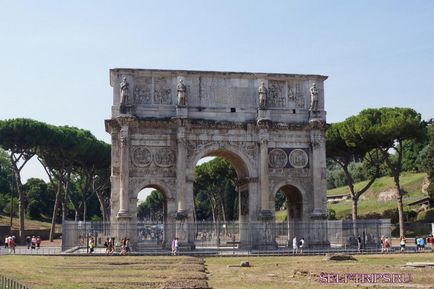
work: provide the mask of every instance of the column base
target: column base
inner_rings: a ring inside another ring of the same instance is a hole
[[[327,218],[327,212],[323,211],[325,210],[318,209],[314,209],[314,210],[311,215],[311,219],[322,220],[328,219]]]
[[[123,210],[119,210],[118,215],[117,213],[116,217],[118,220],[119,221],[120,219],[124,219],[128,220],[132,218],[131,217],[129,213],[129,211]]]

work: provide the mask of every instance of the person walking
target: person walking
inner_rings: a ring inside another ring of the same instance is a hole
[[[31,241],[31,248],[33,251],[36,247],[36,243],[37,241],[35,236],[32,236]]]
[[[94,252],[95,244],[93,237],[92,236],[89,240],[89,254],[91,254],[91,256]]]
[[[305,242],[304,238],[301,238],[298,245],[299,245],[300,250],[300,254],[303,254],[303,248],[305,244]]]
[[[38,236],[36,238],[36,244],[37,250],[39,250],[41,245],[41,238],[42,237]]]
[[[176,238],[172,240],[172,255],[174,255],[174,257],[177,253],[178,249],[178,239],[176,236]]]
[[[405,250],[406,244],[406,240],[404,236],[401,236],[400,239],[400,252],[404,252]]]
[[[30,249],[31,245],[31,237],[30,236],[26,236],[26,241],[27,249]]]
[[[292,239],[293,254],[294,255],[298,253],[298,247],[297,240],[297,236],[294,236],[293,241]]]
[[[361,251],[362,240],[360,235],[358,235],[357,240],[357,245],[359,254]]]

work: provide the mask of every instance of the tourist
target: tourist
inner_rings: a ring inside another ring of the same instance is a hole
[[[30,249],[31,243],[31,237],[30,236],[26,236],[26,241],[27,249]]]
[[[385,237],[383,246],[384,248],[384,250],[386,253],[390,251],[391,243],[388,237]]]
[[[293,255],[297,254],[298,252],[298,250],[297,237],[295,236],[292,241],[293,249]]]
[[[11,254],[13,252],[15,254],[16,245],[15,240],[15,236],[11,236],[13,237],[9,237],[8,240],[9,254]]]
[[[125,249],[126,253],[130,252],[130,242],[128,237],[125,242]]]
[[[427,239],[426,245],[427,243],[428,247],[429,245],[432,253],[434,250],[434,239],[433,235],[429,235]]]
[[[113,237],[110,238],[109,247],[110,251],[109,254],[112,255],[114,253],[115,249],[115,238]]]
[[[32,236],[31,241],[31,248],[33,251],[36,247],[36,243],[37,241],[35,236]]]
[[[172,255],[176,255],[178,250],[178,239],[177,237],[173,240],[172,241],[172,245],[171,243],[172,251]]]
[[[422,237],[418,237],[417,240],[417,251],[421,251],[424,250],[425,244],[425,242],[423,238]]]
[[[109,243],[110,241],[108,236],[106,240],[104,243],[105,250],[105,254],[108,255],[110,251],[109,248]]]
[[[300,254],[303,254],[303,248],[305,243],[304,238],[300,238],[302,239],[300,240],[298,245],[299,245],[300,250]]]
[[[361,250],[362,240],[360,235],[358,235],[357,240],[358,251],[360,254]]]
[[[95,243],[93,238],[92,236],[89,240],[89,254],[93,254],[94,253]]]
[[[400,239],[400,251],[403,252],[405,251],[406,241],[405,237],[403,236],[401,236]]]
[[[381,253],[384,253],[384,239],[385,239],[383,235],[382,235],[379,241],[379,242],[381,249]]]
[[[9,236],[5,236],[5,241],[4,248],[7,249],[8,247],[8,240]]]
[[[121,248],[120,255],[125,255],[126,253],[126,237],[124,237],[121,241],[120,246],[121,244]]]
[[[36,237],[36,242],[37,250],[41,249],[40,248],[41,242],[41,237],[39,236]]]

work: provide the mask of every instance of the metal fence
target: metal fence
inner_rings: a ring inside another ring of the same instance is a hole
[[[275,222],[254,222],[244,223],[235,221],[227,222],[183,222],[163,223],[141,222],[134,225],[127,223],[77,222],[67,222],[63,223],[62,246],[62,251],[69,252],[86,249],[90,238],[94,238],[97,248],[103,248],[106,239],[112,237],[116,237],[116,247],[120,247],[120,238],[126,237],[130,239],[133,252],[145,252],[169,249],[173,238],[178,237],[182,240],[189,240],[190,249],[203,250],[215,250],[220,251],[229,249],[236,250],[258,251],[291,250],[293,238],[299,239],[304,238],[307,250],[342,249],[357,249],[357,239],[359,235],[362,240],[362,246],[365,250],[380,248],[379,243],[381,236],[390,236],[391,227],[390,220],[385,219],[377,220],[358,220],[355,228],[352,220],[344,220],[330,221],[324,220]]]
[[[2,275],[0,275],[0,289],[31,289],[31,287],[25,285],[12,279]]]

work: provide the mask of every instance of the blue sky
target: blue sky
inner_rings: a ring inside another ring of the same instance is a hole
[[[0,1],[0,119],[27,117],[53,124],[74,126],[91,130],[98,138],[109,142],[110,138],[104,129],[104,119],[109,118],[112,99],[112,89],[109,84],[109,69],[118,67],[296,73],[321,74],[330,76],[325,85],[326,108],[329,122],[341,121],[367,107],[398,106],[415,108],[425,120],[433,117],[434,43],[434,25],[431,18],[434,13],[434,1],[424,0],[403,1],[387,0],[247,1],[228,0],[176,1]],[[30,175],[35,171],[31,169],[25,172]]]

